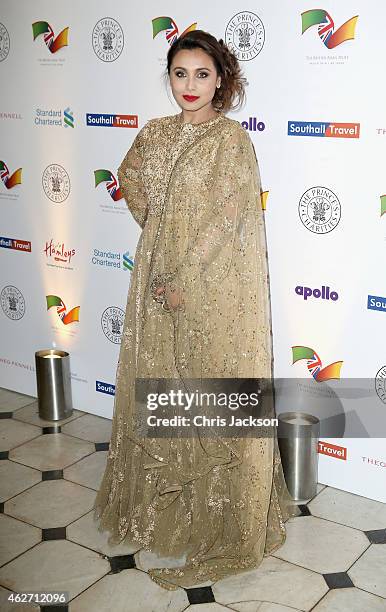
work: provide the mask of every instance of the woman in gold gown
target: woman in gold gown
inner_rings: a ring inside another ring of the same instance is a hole
[[[171,568],[161,567],[148,570],[151,578],[166,589],[189,587],[258,566],[264,556],[279,547],[285,540],[285,521],[300,512],[290,499],[284,480],[276,435],[256,437],[204,437],[197,432],[189,437],[140,437],[135,427],[135,378],[153,379],[260,378],[272,380],[273,365],[269,283],[265,230],[258,165],[252,141],[240,123],[224,115],[244,100],[244,82],[237,59],[224,43],[205,32],[196,29],[177,39],[169,49],[167,70],[174,98],[182,109],[181,113],[149,120],[136,136],[119,169],[119,183],[131,214],[143,230],[138,242],[130,286],[117,371],[112,433],[106,468],[94,506],[94,517],[99,523],[98,529],[111,531],[109,543],[134,542],[141,548],[165,556],[186,557],[185,566]]]

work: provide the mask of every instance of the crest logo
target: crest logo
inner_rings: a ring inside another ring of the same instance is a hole
[[[9,53],[10,45],[10,39],[9,34],[5,26],[1,23],[0,24],[0,61],[2,61],[6,59]]]
[[[120,344],[124,321],[125,313],[121,308],[115,307],[107,307],[103,313],[101,319],[101,323],[102,329],[105,335],[109,341],[115,344]]]
[[[386,404],[386,365],[380,368],[377,373],[375,379],[375,389],[378,396],[382,402]]]
[[[227,45],[233,52],[239,61],[248,61],[254,59],[260,53],[263,48],[265,40],[265,31],[264,26],[260,18],[255,14],[249,11],[244,11],[234,15],[226,26],[225,37],[225,41]]]
[[[56,203],[61,203],[66,200],[70,192],[70,180],[67,171],[61,166],[57,164],[50,164],[44,171],[42,178],[42,183],[45,194],[50,200]]]
[[[52,54],[55,53],[64,46],[68,46],[68,35],[69,27],[64,28],[58,35],[55,40],[53,30],[47,22],[43,21],[39,21],[32,24],[33,36],[34,41],[38,36],[43,35],[44,37],[44,41],[49,50]]]
[[[336,195],[328,188],[319,186],[315,186],[307,190],[302,196],[299,203],[299,213],[300,219],[304,226],[311,232],[319,234],[326,234],[333,230],[339,223],[341,215],[341,205]]]
[[[99,20],[93,28],[92,37],[92,44],[94,52],[101,61],[108,62],[116,61],[121,54],[124,47],[124,36],[122,28],[116,20],[109,17],[106,17]]]
[[[2,309],[5,314],[9,319],[14,320],[20,320],[24,316],[25,312],[25,301],[24,297],[18,288],[11,286],[5,286],[2,290],[0,296],[0,301]]]
[[[354,16],[346,22],[335,31],[334,21],[327,11],[320,9],[314,9],[303,12],[301,15],[302,21],[302,34],[314,25],[318,25],[318,34],[320,39],[328,49],[332,49],[346,41],[354,39],[355,35],[355,29],[358,17],[359,16]]]

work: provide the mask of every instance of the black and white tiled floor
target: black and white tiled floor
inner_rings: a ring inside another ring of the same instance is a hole
[[[145,569],[155,565],[151,555],[126,546],[108,547],[106,533],[100,535],[93,522],[91,509],[105,465],[112,421],[75,410],[71,417],[55,423],[39,419],[36,398],[0,389],[0,609],[4,612],[16,612],[31,610],[84,612],[225,612],[229,611],[248,612],[386,612],[386,505],[319,484],[317,496],[301,505],[303,514],[287,522],[287,542],[273,555],[265,558],[258,569],[196,588],[165,591],[149,578]],[[69,591],[70,603],[65,607],[20,605],[7,602],[10,591]]]

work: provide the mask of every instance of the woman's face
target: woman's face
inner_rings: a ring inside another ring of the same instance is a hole
[[[178,51],[174,57],[170,69],[170,82],[173,95],[177,103],[183,110],[190,111],[197,111],[205,107],[211,106],[211,102],[215,94],[216,86],[221,83],[221,79],[217,74],[215,65],[211,57],[201,49],[197,49],[182,50]],[[184,96],[193,96],[194,99],[185,98]]]

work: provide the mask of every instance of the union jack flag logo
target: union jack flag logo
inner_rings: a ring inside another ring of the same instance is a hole
[[[48,48],[50,48],[53,42],[54,37],[54,33],[50,25],[48,23],[48,30],[45,34],[44,32],[44,40]]]
[[[171,26],[170,28],[166,30],[166,40],[171,46],[178,37],[178,27],[176,23],[172,18],[171,20]]]
[[[318,26],[318,32],[319,36],[323,43],[327,45],[327,43],[329,39],[333,33],[334,29],[334,22],[330,15],[326,12],[325,16],[325,20]]]
[[[314,354],[312,358],[308,360],[307,361],[307,366],[308,370],[313,377],[316,378],[320,370],[321,370],[322,364],[320,357],[318,356],[316,352],[314,352]]]

